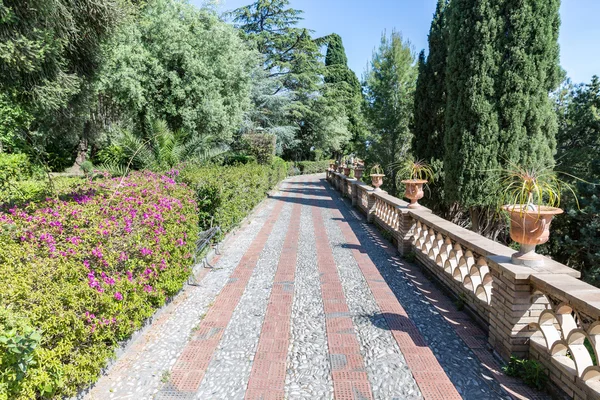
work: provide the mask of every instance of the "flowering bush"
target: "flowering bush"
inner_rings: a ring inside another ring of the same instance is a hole
[[[187,187],[174,181],[174,174],[160,176],[144,171],[122,179],[104,179],[83,183],[76,192],[0,212],[0,338],[5,337],[28,348],[25,372],[14,368],[19,359],[0,357],[0,399],[72,396],[80,388],[95,380],[119,341],[127,338],[170,297],[180,289],[189,274],[198,228],[198,212],[193,192]],[[38,345],[33,330],[42,335]],[[0,339],[0,352],[5,350]]]

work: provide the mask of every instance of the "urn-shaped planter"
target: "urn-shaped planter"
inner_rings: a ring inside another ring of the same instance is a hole
[[[401,183],[405,184],[405,192],[404,197],[411,200],[411,204],[408,205],[408,208],[418,208],[422,206],[417,201],[424,197],[423,185],[427,183],[427,180],[415,179],[410,179],[408,180],[402,180]]]
[[[510,236],[512,240],[520,244],[520,250],[511,257],[513,263],[528,266],[538,266],[543,265],[544,260],[543,256],[536,253],[535,246],[548,242],[551,222],[554,216],[563,213],[563,210],[559,208],[546,206],[535,206],[507,205],[502,208],[507,211],[510,217]]]
[[[337,172],[339,173],[343,173],[344,166],[343,165],[339,165],[341,166],[338,166]]]
[[[330,170],[334,170],[336,169],[336,165],[335,163],[331,163],[329,164]]]
[[[356,167],[354,171],[356,180],[360,180],[361,179],[364,171],[364,168],[360,167]]]
[[[348,177],[350,174],[350,170],[352,169],[348,166],[347,166],[343,168],[344,175]]]
[[[381,190],[380,187],[382,185],[383,181],[384,174],[370,174],[372,185],[377,191]]]

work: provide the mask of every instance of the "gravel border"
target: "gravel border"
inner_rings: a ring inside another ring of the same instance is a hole
[[[302,208],[296,271],[294,300],[292,310],[290,348],[287,361],[288,368],[286,379],[286,398],[293,399],[333,399],[333,385],[329,357],[324,308],[319,281],[319,272],[317,266],[317,257],[315,244],[314,227],[312,221],[312,207],[305,205]]]

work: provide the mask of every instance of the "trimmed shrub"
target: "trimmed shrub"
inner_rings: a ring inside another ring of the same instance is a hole
[[[29,162],[27,155],[23,154],[12,154],[0,153],[0,189],[7,190],[11,182],[24,179],[31,177],[32,172],[32,168]]]
[[[301,161],[296,163],[297,168],[299,169],[301,174],[310,174],[323,173],[329,168],[330,160],[325,160],[321,161]]]
[[[275,153],[276,139],[275,135],[267,134],[246,134],[242,138],[243,147],[249,155],[253,156],[259,164],[265,165],[269,165],[271,164]]]
[[[225,234],[241,222],[260,201],[264,199],[269,190],[273,189],[278,183],[286,177],[287,165],[281,158],[275,157],[273,163],[269,166],[254,164],[227,166],[210,165],[206,166],[186,166],[181,173],[181,179],[195,190],[200,211],[199,213],[200,229],[205,230],[213,226],[220,226]]]
[[[160,176],[144,171],[122,179],[101,179],[92,182],[84,181],[77,191],[54,199],[12,208],[0,215],[0,353],[4,353],[0,359],[0,399],[60,398],[74,395],[77,390],[94,382],[119,342],[128,337],[169,298],[178,292],[189,275],[198,228],[197,208],[192,191],[184,185],[175,182],[173,176]],[[9,342],[21,346],[22,352],[7,356],[4,347]],[[15,371],[14,364],[23,366]]]

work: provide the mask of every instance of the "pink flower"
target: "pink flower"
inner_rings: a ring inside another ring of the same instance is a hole
[[[144,291],[148,293],[152,292],[153,291],[153,287],[149,285],[145,285],[144,287]]]
[[[114,298],[118,301],[122,301],[123,299],[123,297],[121,293],[119,292],[117,292],[114,294]]]
[[[140,249],[140,254],[141,252],[142,256],[147,256],[152,254],[152,250],[149,249],[145,247],[144,247]]]
[[[100,259],[103,257],[102,250],[98,247],[94,247],[96,248],[92,249],[92,255]]]

